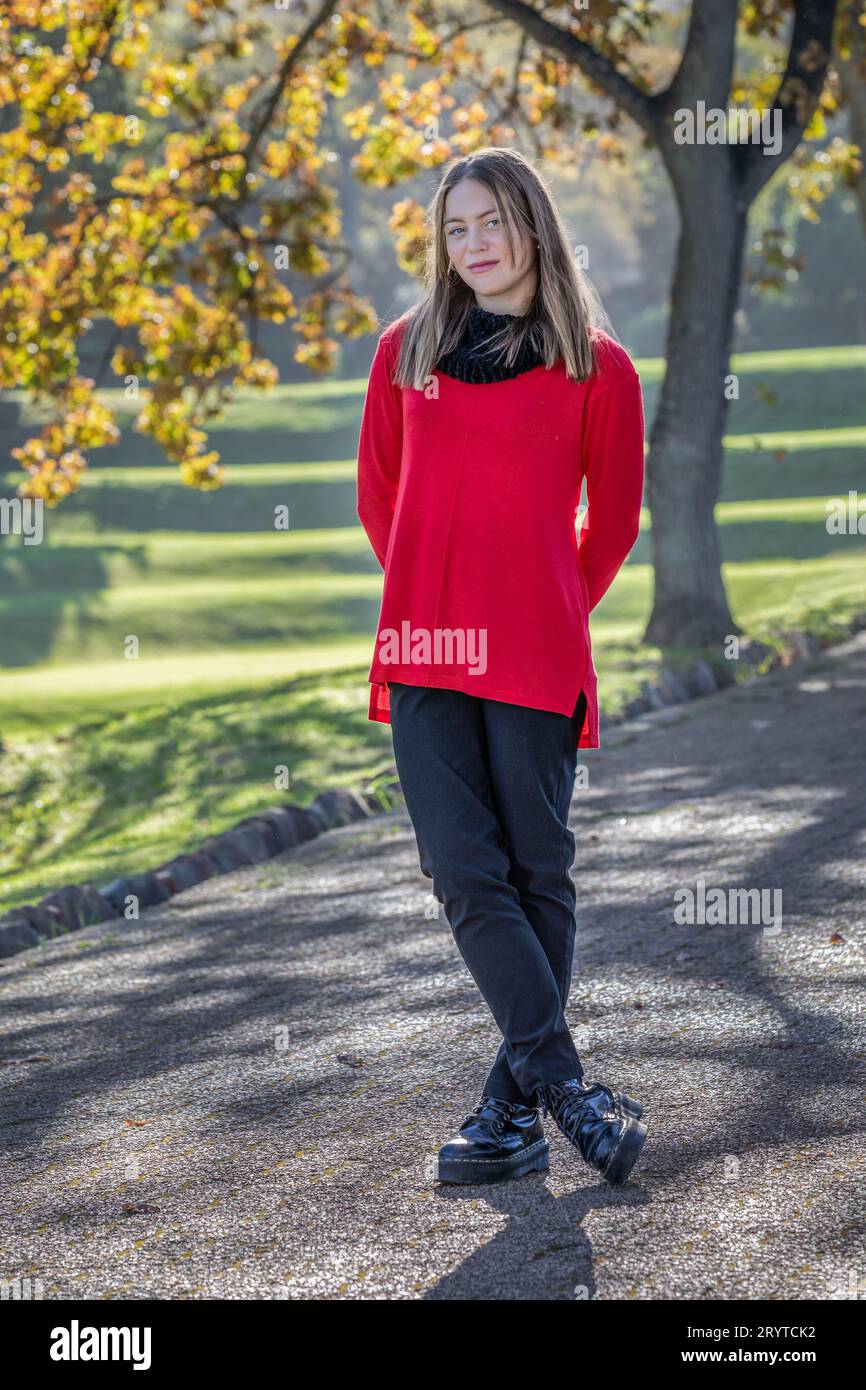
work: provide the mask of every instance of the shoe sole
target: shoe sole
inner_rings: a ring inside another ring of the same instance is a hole
[[[602,1176],[613,1185],[620,1185],[626,1182],[644,1145],[647,1135],[647,1126],[630,1116],[626,1122],[620,1140],[602,1172]]]
[[[433,1165],[433,1178],[441,1182],[463,1184],[491,1183],[520,1177],[534,1171],[543,1171],[549,1169],[549,1145],[547,1139],[543,1139],[507,1159],[494,1158],[488,1159],[435,1159]]]

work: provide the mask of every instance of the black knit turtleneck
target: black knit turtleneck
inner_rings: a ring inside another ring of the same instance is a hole
[[[509,367],[504,365],[504,352],[493,352],[485,345],[492,335],[500,332],[506,322],[515,320],[519,316],[490,312],[473,303],[469,309],[463,332],[457,345],[448,353],[440,357],[435,364],[437,369],[447,376],[472,384],[490,383],[509,379],[544,364],[544,359],[534,345],[529,335],[525,338],[514,364]]]

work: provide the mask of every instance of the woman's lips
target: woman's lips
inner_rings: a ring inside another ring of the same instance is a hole
[[[482,273],[487,270],[494,268],[498,263],[498,261],[490,261],[482,262],[469,266],[468,269],[473,273]]]

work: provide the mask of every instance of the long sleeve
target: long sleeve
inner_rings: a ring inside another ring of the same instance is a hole
[[[395,508],[400,474],[403,438],[402,391],[391,382],[397,352],[395,337],[391,330],[386,330],[379,340],[371,367],[359,435],[357,489],[357,514],[383,570]]]
[[[586,403],[582,437],[583,464],[586,481],[587,509],[578,539],[578,558],[585,576],[590,612],[596,606],[610,586],[637,538],[644,479],[644,418],[640,378],[635,372],[589,396]]]

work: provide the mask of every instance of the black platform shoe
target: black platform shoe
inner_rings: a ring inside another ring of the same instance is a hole
[[[456,1136],[441,1147],[433,1170],[434,1177],[443,1182],[471,1184],[494,1182],[522,1176],[532,1171],[548,1169],[549,1165],[549,1150],[537,1108],[484,1095],[473,1113],[465,1117]]]
[[[645,1142],[647,1131],[639,1118],[642,1111],[637,1102],[596,1082],[587,1084],[576,1078],[539,1087],[538,1096],[545,1115],[550,1112],[561,1131],[579,1151],[584,1159],[612,1184],[620,1184],[626,1181]]]

